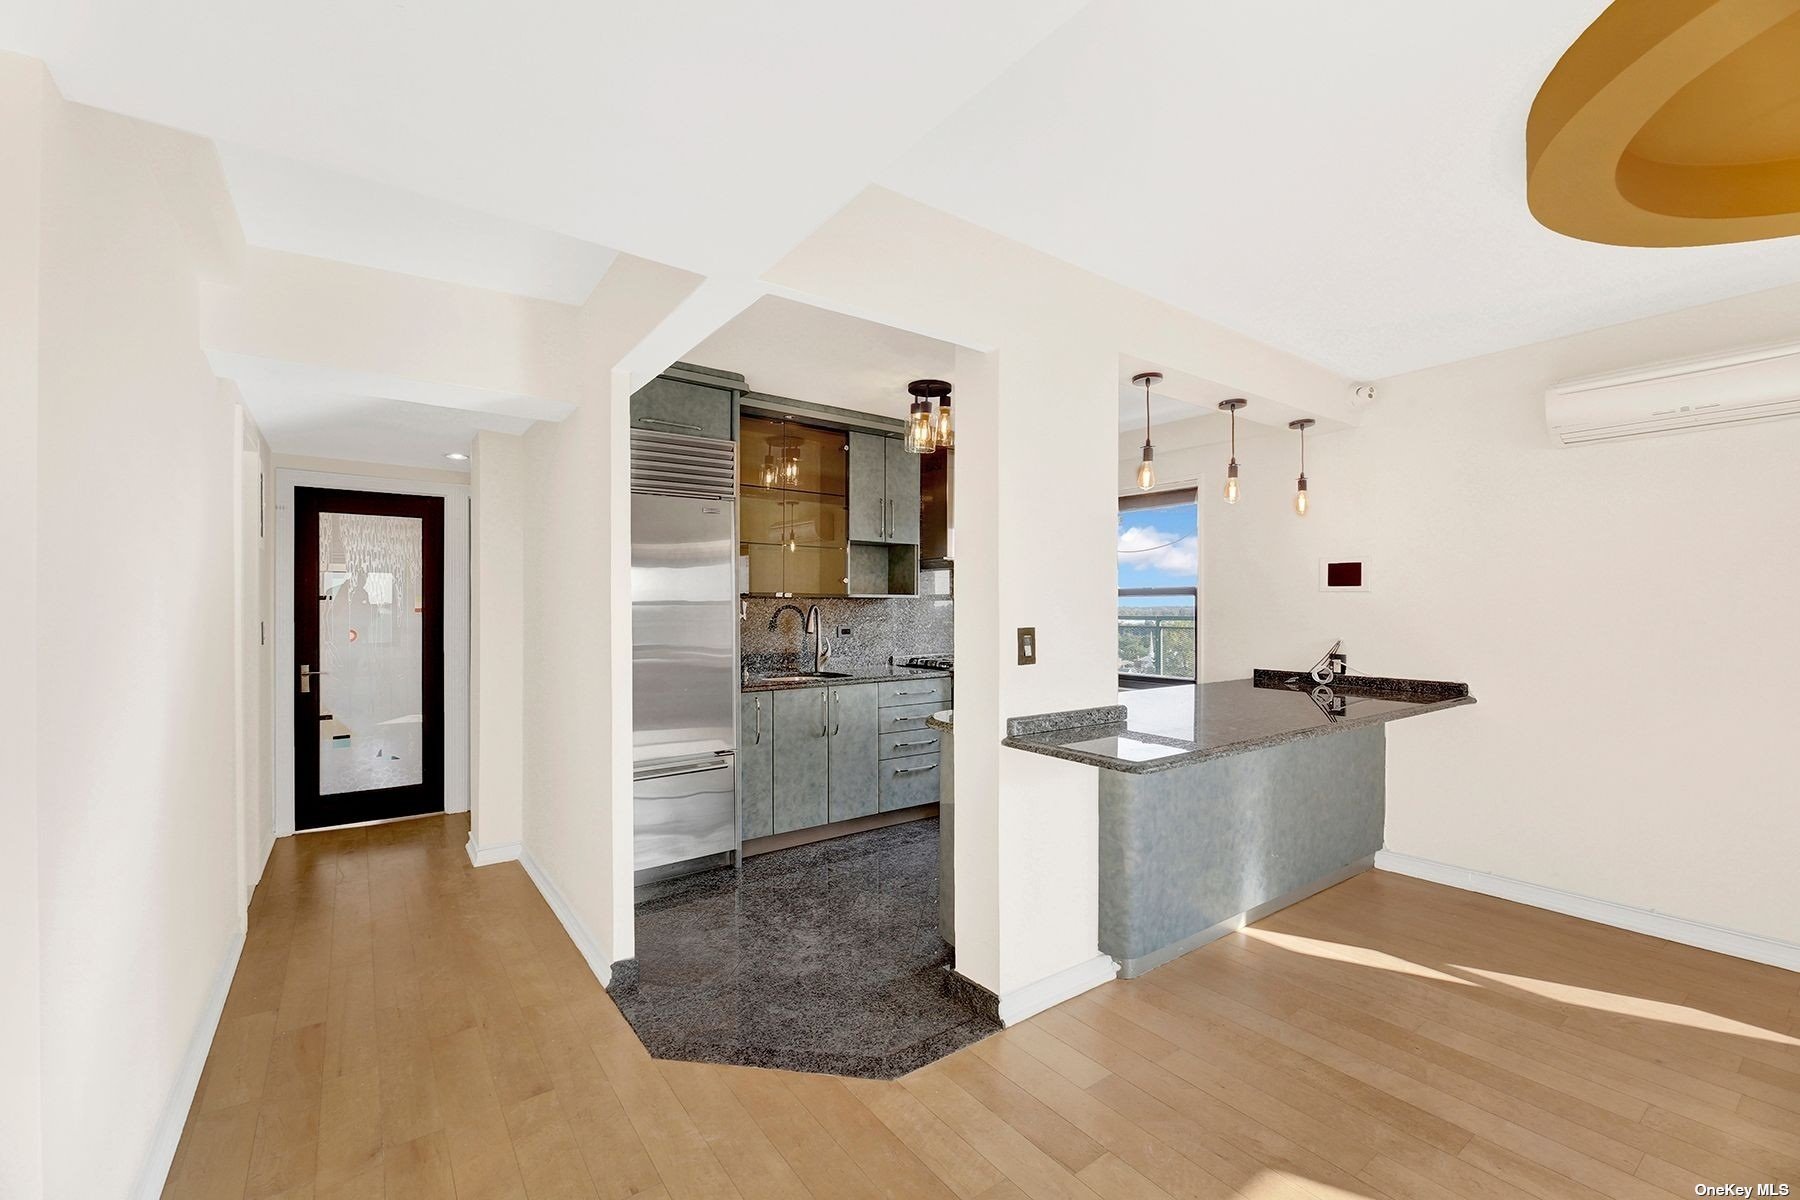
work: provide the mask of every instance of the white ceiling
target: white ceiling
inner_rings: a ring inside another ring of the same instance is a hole
[[[445,459],[446,453],[470,453],[477,432],[484,430],[517,434],[529,427],[531,421],[377,397],[313,394],[285,387],[251,383],[239,385],[245,403],[274,453],[421,468],[467,471],[470,463]]]
[[[201,0],[145,5],[123,0],[23,0],[0,14],[0,44],[45,58],[65,96],[382,185],[373,189],[264,162],[260,170],[234,149],[252,235],[330,254],[397,255],[421,271],[495,272],[516,287],[576,292],[593,264],[557,275],[537,243],[440,209],[422,221],[413,194],[601,247],[606,245],[717,277],[754,278],[872,180],[1353,377],[1372,378],[1800,280],[1800,239],[1684,250],[1596,247],[1542,230],[1524,207],[1523,126],[1543,75],[1606,0],[1446,4],[1423,0],[1278,0],[1230,5],[1168,0],[924,0],[916,4],[851,6],[816,0],[770,6],[529,0],[510,6],[321,2],[272,6]],[[418,246],[394,233],[415,222],[452,233]],[[459,229],[469,231],[468,261],[447,262]]]
[[[1262,0],[1256,3],[1193,3],[1189,0],[1098,0],[880,176],[885,185],[1354,378],[1380,377],[1800,280],[1800,237],[1738,246],[1670,250],[1609,247],[1573,241],[1538,226],[1525,207],[1524,128],[1531,100],[1557,58],[1605,6],[1605,0],[1511,0],[1505,3],[1442,3],[1435,0]]]
[[[142,4],[127,0],[21,0],[0,17],[0,43],[45,59],[64,97],[397,187],[706,274],[756,275],[863,188],[883,165],[950,114],[1079,7],[1079,0],[916,0],[912,3],[844,5],[836,0],[798,0],[772,5],[614,0],[523,0],[510,4],[421,4],[333,0],[271,5],[211,0]]]
[[[956,348],[949,343],[776,296],[764,296],[683,356],[684,361],[744,373],[750,389],[784,397],[899,418],[905,416],[911,400],[905,385],[916,378],[940,378],[953,381]]]
[[[577,305],[584,303],[617,255],[611,249],[365,179],[232,144],[218,147],[234,205],[247,242],[258,246],[449,282]]]

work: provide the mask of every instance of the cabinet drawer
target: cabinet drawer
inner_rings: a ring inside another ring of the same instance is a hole
[[[940,748],[941,731],[927,727],[914,730],[905,730],[881,735],[880,759],[886,759],[939,753]]]
[[[883,761],[881,765],[880,810],[885,812],[938,802],[939,796],[940,757],[936,754],[925,754]]]
[[[881,708],[879,731],[884,734],[905,730],[924,730],[926,720],[932,713],[943,710],[944,704],[935,702]]]
[[[732,436],[732,392],[726,388],[711,387],[659,376],[633,394],[630,403],[630,424],[634,427],[695,437],[730,440]]]
[[[951,697],[951,680],[947,677],[899,680],[880,683],[880,703],[883,708],[920,704],[930,702],[942,707]]]

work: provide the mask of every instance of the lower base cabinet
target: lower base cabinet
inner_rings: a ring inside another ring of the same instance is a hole
[[[773,699],[773,758],[772,791],[773,833],[783,833],[827,822],[829,717],[827,688],[819,687],[769,692]]]
[[[772,803],[773,729],[772,693],[749,693],[740,695],[740,718],[737,760],[739,775],[739,802],[743,840],[769,836],[774,831]]]
[[[880,736],[878,722],[879,710],[876,686],[869,684],[836,686],[829,689],[831,728],[828,743],[828,820],[833,822],[871,815],[879,811]]]
[[[939,793],[939,735],[924,726],[924,716],[950,703],[949,679],[897,683],[854,683],[741,694],[738,757],[742,837],[748,840],[937,802]]]

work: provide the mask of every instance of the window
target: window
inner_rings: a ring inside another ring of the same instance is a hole
[[[1120,503],[1117,549],[1118,575],[1118,667],[1121,683],[1145,685],[1169,682],[1192,682],[1196,679],[1198,550],[1196,492],[1192,489],[1123,497]]]

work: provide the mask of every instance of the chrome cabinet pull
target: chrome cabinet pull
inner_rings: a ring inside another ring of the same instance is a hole
[[[819,736],[823,737],[828,736],[829,728],[829,715],[828,711],[829,693],[822,689],[821,694],[821,730]]]
[[[754,723],[754,744],[760,745],[761,737],[760,725],[761,711],[761,698],[759,695],[755,700]]]
[[[834,718],[831,731],[831,736],[835,737],[841,732],[841,720],[842,698],[840,693],[836,697],[837,702],[835,718]]]
[[[921,741],[895,742],[892,749],[900,749],[914,747],[928,747],[937,745],[937,741],[933,740]]]
[[[896,768],[893,773],[897,776],[915,774],[931,771],[937,769],[937,763],[928,765],[908,768]]]
[[[703,427],[695,424],[673,421],[647,416],[639,417],[640,423],[661,425],[672,428],[701,432]]]

